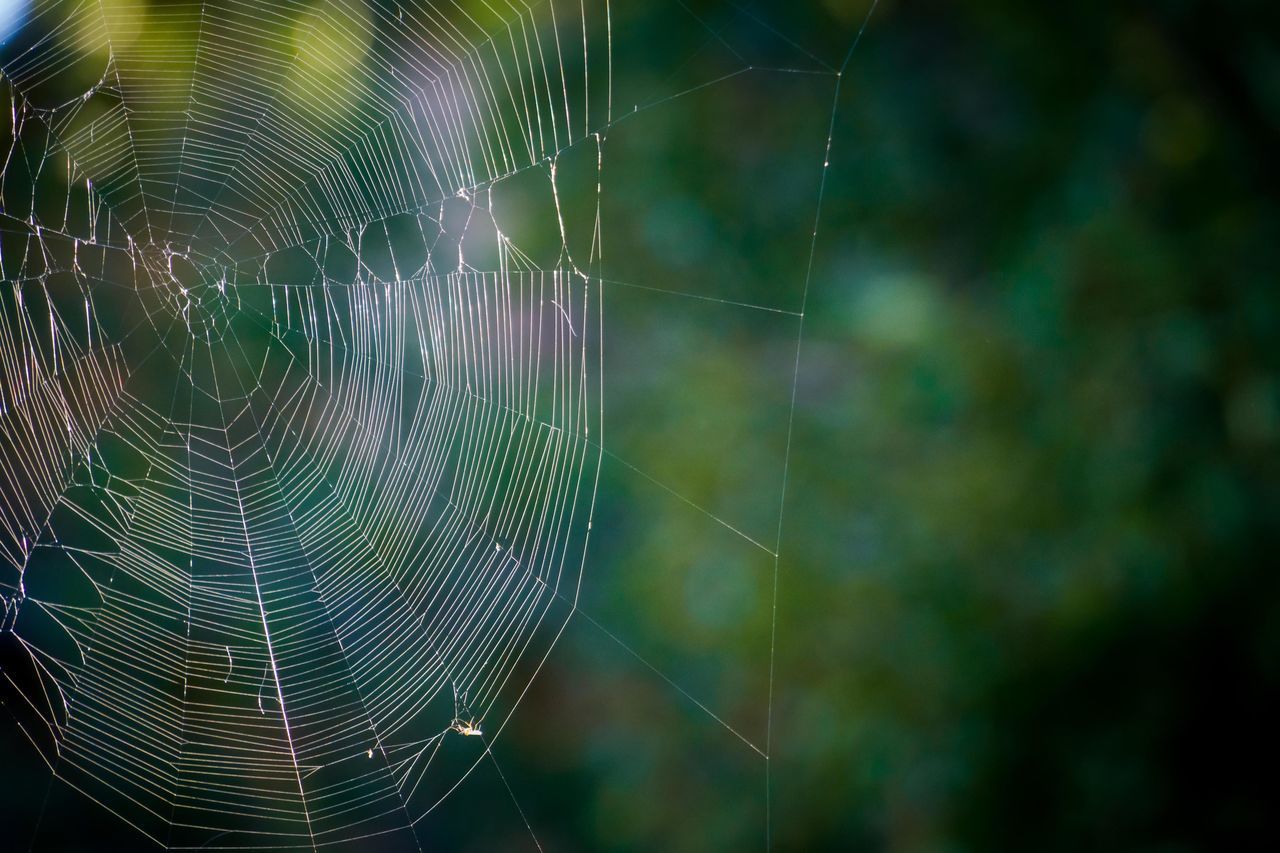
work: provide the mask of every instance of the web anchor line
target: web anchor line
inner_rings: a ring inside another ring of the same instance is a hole
[[[775,545],[770,613],[770,640],[766,726],[766,750],[772,757],[777,649],[778,599],[785,512],[800,374],[805,318],[814,271],[822,209],[831,165],[831,154],[844,76],[876,10],[879,0],[871,1],[837,73],[832,99],[812,229],[804,275],[787,420],[787,426]],[[765,849],[772,849],[774,824],[772,760],[765,758]]]
[[[472,4],[331,0],[281,5],[252,1],[211,9],[204,5],[33,2],[21,5],[0,73],[0,497],[0,630],[31,676],[5,671],[23,727],[55,777],[159,845],[172,849],[257,849],[411,842],[479,765],[492,766],[535,848],[543,849],[509,759],[500,765],[493,748],[577,613],[759,757],[770,760],[783,484],[775,542],[688,490],[646,473],[654,467],[604,440],[606,322],[605,300],[650,299],[661,311],[707,310],[803,330],[804,310],[605,265],[603,245],[623,245],[628,220],[606,203],[606,164],[627,155],[627,135],[667,120],[696,99],[719,103],[760,80],[826,87],[843,75],[752,10],[670,2],[673,53],[633,50],[632,19],[649,8],[544,0]],[[682,513],[703,515],[775,561],[766,741],[726,722],[735,716],[691,691],[580,607],[588,555],[606,455]],[[51,838],[47,795],[30,843]],[[765,39],[780,58],[760,61],[752,39]]]

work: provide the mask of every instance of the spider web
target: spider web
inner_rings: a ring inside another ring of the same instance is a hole
[[[483,761],[578,605],[601,465],[606,454],[774,558],[778,550],[610,452],[602,442],[604,287],[671,289],[611,279],[603,273],[601,198],[610,129],[681,92],[614,114],[613,11],[607,3],[314,2],[145,4],[134,0],[38,0],[26,10],[0,77],[6,155],[0,192],[0,534],[5,704],[57,778],[95,800],[159,844],[169,848],[319,847],[375,837],[421,847],[416,828]],[[654,673],[767,761],[769,743],[745,735],[647,660]]]

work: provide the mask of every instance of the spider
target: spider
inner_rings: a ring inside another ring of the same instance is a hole
[[[455,719],[449,728],[454,731],[464,736],[482,736],[483,734],[478,722],[472,718],[467,720]]]
[[[462,715],[462,709],[470,710],[467,704],[467,695],[465,690],[460,697],[455,683],[453,687],[454,699],[454,718],[448,729],[454,731],[463,736],[482,736],[481,723],[473,716],[469,715],[464,719]]]

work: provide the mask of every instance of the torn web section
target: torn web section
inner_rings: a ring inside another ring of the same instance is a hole
[[[114,303],[115,295],[98,293],[104,248],[97,237],[110,231],[109,217],[87,179],[66,154],[53,130],[58,115],[34,106],[5,79],[0,82],[4,127],[0,134],[6,164],[0,180],[0,592],[5,610],[0,635],[5,705],[47,761],[52,762],[67,722],[68,693],[77,667],[82,666],[84,627],[101,601],[95,585],[105,581],[104,567],[94,554],[114,547],[101,531],[116,525],[127,510],[128,488],[104,475],[97,441],[120,408],[127,369],[121,347],[99,320],[99,305]]]
[[[0,215],[0,304],[0,397],[3,401],[0,453],[6,528],[19,558],[4,583],[9,605],[0,638],[6,706],[59,778],[90,795],[154,838],[163,837],[172,803],[173,765],[180,747],[181,680],[187,560],[167,558],[158,548],[186,526],[156,485],[180,463],[170,451],[180,440],[164,418],[142,406],[129,390],[142,366],[137,354],[157,349],[156,329],[147,322],[124,229],[67,146],[87,121],[110,125],[110,112],[97,114],[92,96],[49,108],[16,93],[5,80],[10,147],[3,175],[4,212]]]

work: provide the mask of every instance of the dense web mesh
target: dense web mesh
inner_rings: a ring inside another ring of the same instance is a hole
[[[0,701],[57,778],[168,848],[310,848],[348,844],[421,849],[420,825],[485,760],[500,769],[491,748],[575,613],[726,742],[749,772],[768,838],[781,526],[805,307],[843,67],[826,63],[733,2],[715,23],[681,0],[648,17],[649,2],[292,0],[288,2],[32,0],[3,44],[0,203]],[[735,643],[763,637],[749,673],[730,669],[732,692],[674,677],[660,642],[639,645],[580,606],[601,470],[609,466],[692,519],[713,555],[713,588],[739,606],[741,632],[718,626]],[[761,365],[734,365],[735,383],[754,373],[773,383],[745,415],[708,407],[689,419],[682,448],[645,448],[646,422],[701,403],[678,396],[632,413],[604,442],[608,365],[643,387],[660,368],[679,375],[663,335],[680,324],[760,338]],[[744,237],[779,230],[753,266],[717,255],[689,202],[636,212],[680,123],[697,124],[699,110],[714,111],[723,148],[697,137],[698,163],[678,180],[734,182],[732,167],[764,176],[762,184],[707,185],[734,212],[715,223]],[[609,268],[605,178],[613,162],[616,234],[637,268]],[[730,458],[702,490],[674,469],[689,453]],[[795,144],[802,173],[770,163],[769,134]],[[617,336],[604,304],[631,299],[632,331]],[[669,64],[646,69],[645,45],[671,42]],[[688,282],[699,250],[715,281]],[[816,92],[808,123],[790,102]],[[503,775],[523,827],[533,831]]]
[[[36,3],[4,75],[3,280],[0,330],[5,628],[28,656],[4,675],[23,682],[25,728],[59,776],[168,846],[313,845],[401,830],[430,809],[478,758],[512,703],[498,698],[546,652],[560,625],[544,621],[553,600],[575,596],[599,452],[591,443],[599,321],[589,256],[533,267],[495,208],[489,187],[504,176],[533,168],[554,191],[556,152],[582,141],[593,122],[582,9],[509,9],[483,24],[457,8],[409,3],[390,9],[349,2],[151,6],[76,1]],[[447,736],[477,743],[438,762]]]

